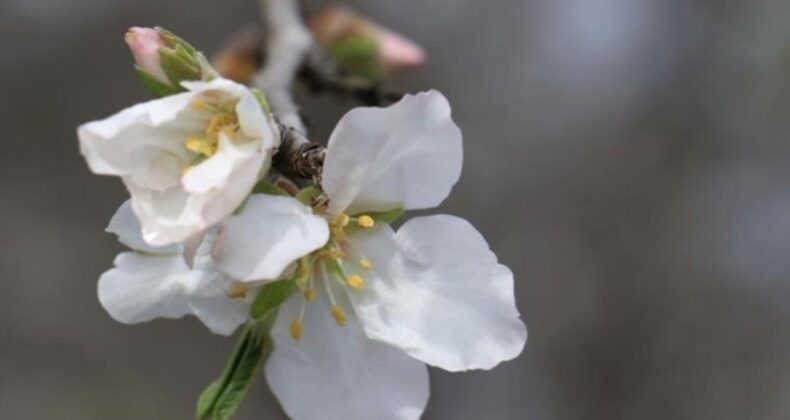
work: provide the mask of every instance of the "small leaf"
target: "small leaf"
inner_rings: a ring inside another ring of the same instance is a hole
[[[201,419],[210,418],[210,414],[215,403],[220,390],[220,381],[216,380],[207,386],[198,399],[196,411],[196,418]]]
[[[162,81],[139,67],[135,67],[136,72],[143,86],[154,96],[158,98],[175,94],[181,92],[183,89],[173,86]]]
[[[310,207],[314,200],[320,196],[322,192],[318,187],[314,186],[309,186],[304,188],[297,193],[295,197],[298,200],[303,204]]]
[[[261,288],[251,306],[250,313],[251,318],[255,320],[263,318],[270,312],[275,309],[289,297],[293,291],[296,283],[291,279],[287,279],[267,284]]]
[[[289,196],[289,194],[285,191],[276,185],[271,183],[264,180],[262,180],[257,183],[252,191],[252,194],[264,194],[284,196]]]
[[[196,419],[226,420],[231,418],[243,400],[260,369],[262,363],[271,349],[270,331],[276,317],[276,312],[270,310],[265,318],[248,323],[222,375],[218,380],[213,382],[202,392],[197,405]]]

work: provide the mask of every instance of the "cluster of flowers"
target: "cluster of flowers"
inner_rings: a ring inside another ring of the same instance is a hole
[[[499,262],[480,233],[465,220],[448,214],[411,218],[396,231],[389,225],[402,211],[439,206],[459,178],[462,164],[462,137],[444,95],[434,91],[407,96],[388,108],[355,108],[341,118],[328,142],[321,183],[293,195],[265,183],[281,137],[265,103],[250,88],[212,75],[211,80],[179,81],[180,92],[133,106],[105,119],[84,124],[78,130],[80,149],[93,173],[120,177],[132,197],[115,213],[107,229],[133,251],[121,253],[98,281],[99,301],[113,318],[127,324],[194,314],[214,333],[228,335],[249,320],[250,306],[259,290],[274,281],[292,282],[294,292],[280,305],[271,332],[273,348],[265,367],[266,380],[290,417],[297,419],[416,419],[423,413],[429,394],[426,364],[450,371],[491,368],[520,354],[528,336],[515,305],[512,272]],[[134,29],[128,37],[139,66],[164,81],[171,80],[156,59],[164,40],[147,29]],[[151,49],[147,36],[160,47]]]

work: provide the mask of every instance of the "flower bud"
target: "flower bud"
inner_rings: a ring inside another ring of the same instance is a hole
[[[426,59],[424,50],[414,42],[359,15],[347,8],[329,6],[311,18],[310,23],[311,30],[317,42],[325,50],[347,71],[355,75],[362,76],[375,81],[387,76],[392,72],[410,69],[422,65]]]
[[[138,74],[144,86],[156,96],[164,96],[184,91],[180,84],[183,81],[207,81],[213,79],[217,74],[208,63],[204,56],[189,44],[169,31],[159,27],[154,28],[132,27],[126,34],[125,39],[135,59]]]
[[[159,53],[159,49],[166,46],[164,40],[155,29],[142,27],[133,27],[126,33],[125,40],[133,55],[139,69],[148,73],[155,78],[165,84],[170,84],[170,81],[162,68]]]

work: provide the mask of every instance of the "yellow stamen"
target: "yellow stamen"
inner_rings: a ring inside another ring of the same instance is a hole
[[[361,258],[363,259],[360,259],[359,263],[362,268],[366,270],[370,270],[372,268],[372,264],[371,261],[365,258]]]
[[[231,298],[245,298],[247,293],[248,289],[247,285],[242,283],[234,283],[228,288],[227,295]]]
[[[346,324],[347,320],[346,314],[340,306],[335,304],[336,305],[333,305],[331,309],[331,313],[337,324],[342,327]]]
[[[362,215],[357,218],[357,223],[360,227],[367,228],[372,228],[375,224],[375,222],[373,218],[367,215]]]
[[[332,261],[341,258],[345,257],[345,253],[339,249],[328,248],[330,249],[325,249],[318,252],[318,256],[323,259],[328,261]]]
[[[196,152],[200,152],[203,143],[203,139],[196,137],[189,137],[186,141],[186,148],[191,151]]]
[[[348,225],[350,221],[350,217],[346,214],[342,214],[338,216],[337,216],[334,221],[338,226],[343,227],[347,226]]]
[[[194,99],[190,104],[193,109],[197,111],[202,111],[208,108],[208,104],[203,100],[199,99]]]
[[[364,281],[362,277],[356,274],[349,276],[346,280],[348,285],[356,289],[360,289],[364,287]]]
[[[299,319],[295,319],[290,323],[289,330],[290,334],[292,338],[296,341],[300,341],[302,337],[303,331],[303,323]]]
[[[304,299],[308,301],[313,301],[316,297],[316,290],[313,288],[309,288],[305,290],[304,289],[303,295]]]

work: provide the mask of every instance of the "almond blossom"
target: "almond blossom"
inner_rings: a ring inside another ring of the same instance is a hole
[[[186,92],[132,106],[106,119],[87,123],[79,127],[80,150],[94,173],[121,177],[131,196],[131,207],[142,224],[142,235],[146,243],[157,246],[173,244],[197,237],[208,228],[227,216],[240,205],[269,166],[272,152],[279,141],[269,117],[251,91],[245,87],[224,78],[210,81],[181,82]]]
[[[180,318],[186,315],[195,315],[215,334],[228,335],[247,320],[250,305],[246,286],[242,286],[217,269],[209,254],[215,236],[209,233],[198,248],[194,267],[190,270],[182,256],[182,246],[177,244],[161,247],[155,247],[147,244],[140,235],[141,228],[128,200],[119,208],[108,226],[106,231],[116,234],[120,242],[134,250],[119,254],[114,261],[115,267],[101,275],[98,285],[98,294],[101,304],[114,319],[123,323],[132,324],[149,321],[155,318]]]
[[[415,217],[395,231],[388,223],[402,210],[426,209],[440,205],[459,178],[462,164],[462,135],[452,119],[448,101],[437,91],[407,96],[389,108],[357,108],[344,115],[330,137],[322,177],[323,194],[310,201],[312,212],[300,210],[288,217],[274,218],[270,209],[283,207],[285,202],[299,203],[294,198],[255,194],[240,213],[222,221],[220,237],[212,252],[219,268],[241,280],[267,281],[292,276],[303,291],[292,295],[280,308],[272,333],[274,349],[265,367],[267,380],[289,416],[295,419],[418,419],[427,404],[429,391],[426,364],[448,370],[489,369],[520,354],[528,334],[515,305],[512,272],[499,262],[480,233],[465,220],[447,215]]]

